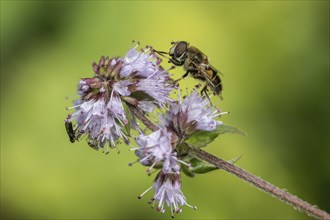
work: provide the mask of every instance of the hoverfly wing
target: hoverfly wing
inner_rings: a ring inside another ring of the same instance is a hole
[[[200,71],[200,72],[206,80],[209,85],[209,86],[214,93],[218,95],[222,92],[222,83],[221,79],[218,74],[220,72],[213,67],[214,66],[208,65],[207,66],[203,66]]]

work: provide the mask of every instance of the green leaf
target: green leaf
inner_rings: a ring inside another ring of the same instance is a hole
[[[196,131],[185,141],[187,144],[192,145],[195,147],[200,148],[204,147],[213,141],[219,134],[218,134],[214,131]]]
[[[184,165],[181,166],[181,167],[184,174],[188,176],[189,177],[194,177],[195,175],[195,173],[194,173],[189,169],[190,168]]]
[[[204,131],[200,130],[193,133],[186,141],[186,143],[195,146],[193,147],[201,148],[206,146],[217,138],[219,135],[227,133],[231,133],[236,134],[245,135],[245,133],[234,127],[227,125],[223,124],[219,126],[213,131]]]
[[[190,171],[197,174],[201,174],[209,172],[215,170],[219,169],[215,166],[203,161],[196,158],[194,158],[190,160],[190,162],[192,166],[190,169]]]
[[[243,135],[245,136],[246,134],[242,131],[234,127],[224,124],[223,124],[219,126],[218,126],[216,130],[215,130],[219,135],[222,134],[229,133]]]
[[[205,165],[200,165],[191,169],[192,172],[194,173],[201,174],[209,172],[215,170],[219,169],[218,168],[210,164],[203,164]]]

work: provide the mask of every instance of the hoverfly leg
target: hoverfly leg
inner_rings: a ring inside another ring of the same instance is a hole
[[[174,81],[175,84],[181,80],[185,78],[189,75],[189,71],[187,71],[182,77]]]
[[[182,79],[187,77],[189,75],[189,71],[187,71],[182,77]]]
[[[169,53],[164,51],[160,51],[152,50],[154,51],[160,55],[167,54]]]
[[[202,97],[204,92],[204,95],[208,100],[211,106],[213,106],[209,96],[208,93],[208,89],[206,84],[201,91],[201,95]]]
[[[168,52],[162,51],[158,51],[152,48],[151,47],[151,52],[156,53],[159,55],[168,59],[169,59],[171,58],[165,55],[168,55]]]
[[[170,58],[168,62],[171,63],[172,63],[177,66],[181,66],[185,63],[179,61],[175,59]]]

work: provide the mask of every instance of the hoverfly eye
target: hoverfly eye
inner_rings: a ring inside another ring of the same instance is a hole
[[[181,42],[180,42],[176,45],[175,50],[175,57],[181,57],[186,51],[187,47],[187,43],[183,41]]]

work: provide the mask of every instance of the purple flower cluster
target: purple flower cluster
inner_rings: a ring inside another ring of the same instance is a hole
[[[139,196],[140,198],[153,187],[155,193],[150,202],[158,203],[157,210],[161,212],[165,212],[165,204],[170,207],[172,215],[182,211],[181,206],[186,205],[195,209],[197,208],[188,204],[181,190],[180,163],[188,167],[191,166],[178,158],[176,148],[179,142],[189,135],[198,130],[210,131],[215,130],[217,126],[223,123],[214,119],[221,114],[219,110],[213,110],[208,100],[198,95],[198,92],[192,92],[190,96],[186,96],[182,101],[179,95],[179,101],[169,103],[169,110],[161,116],[161,123],[158,130],[148,135],[141,134],[135,141],[140,146],[134,149],[140,163],[149,167],[147,171],[150,172],[151,168],[156,166],[161,168],[155,180],[154,185]]]
[[[125,109],[125,105],[133,105],[138,107],[144,111],[153,111],[155,106],[162,106],[172,99],[168,97],[174,86],[170,79],[168,72],[161,67],[159,58],[147,48],[140,52],[135,48],[131,48],[124,58],[116,57],[117,58],[102,57],[98,64],[93,64],[94,77],[90,78],[82,78],[78,85],[78,94],[80,98],[74,102],[74,106],[68,109],[72,109],[76,110],[66,118],[66,123],[74,124],[69,135],[75,136],[75,140],[84,135],[87,136],[88,144],[95,149],[103,148],[105,152],[108,152],[107,142],[111,148],[116,147],[116,143],[120,140],[129,141],[128,137],[125,131],[125,126],[129,123],[133,123],[136,121],[130,118]],[[130,127],[138,127],[131,124]]]
[[[179,206],[187,205],[193,208],[197,208],[187,204],[186,199],[181,190],[181,182],[179,162],[186,163],[178,159],[175,149],[176,144],[176,136],[164,127],[162,127],[149,135],[141,135],[135,140],[139,147],[135,149],[140,163],[149,167],[147,171],[150,172],[155,165],[159,165],[162,167],[155,180],[154,185],[141,194],[139,197],[140,198],[148,191],[152,188],[154,189],[154,195],[150,202],[153,202],[153,206],[158,202],[157,210],[161,212],[165,212],[165,203],[171,210],[171,214],[178,213],[182,210]]]
[[[183,101],[179,93],[178,97],[178,101],[174,101],[170,103],[170,110],[160,117],[161,123],[165,126],[171,128],[182,140],[197,130],[213,131],[218,126],[224,124],[220,121],[215,120],[216,117],[228,112],[221,113],[219,109],[215,109],[210,105],[210,101],[206,98],[199,95],[197,91],[192,91],[190,96],[186,96]]]
[[[219,109],[215,110],[210,104],[210,100],[202,97],[195,91],[183,98],[179,94],[177,102],[168,97],[172,90],[176,88],[175,83],[169,78],[169,73],[160,66],[161,60],[148,47],[141,51],[137,51],[136,47],[130,49],[124,58],[117,57],[111,58],[102,56],[99,62],[93,64],[94,77],[90,78],[82,78],[77,87],[79,99],[74,102],[74,106],[67,109],[74,109],[73,113],[68,115],[65,124],[71,143],[85,136],[90,147],[97,149],[103,148],[104,152],[108,154],[108,149],[116,147],[120,139],[129,145],[130,129],[135,129],[139,131],[140,135],[134,139],[139,147],[133,148],[140,164],[148,167],[147,172],[151,172],[153,168],[160,169],[152,186],[139,196],[140,198],[151,189],[155,190],[150,202],[161,212],[165,212],[167,206],[171,209],[172,218],[175,213],[180,213],[184,204],[195,209],[197,208],[188,204],[181,190],[181,169],[183,165],[189,169],[190,165],[180,153],[180,145],[198,130],[213,131],[223,122],[214,119],[221,114]],[[149,134],[143,133],[136,121],[134,115],[136,110],[143,115],[149,112],[154,112],[154,107],[163,107],[168,110],[159,117],[158,129]]]

